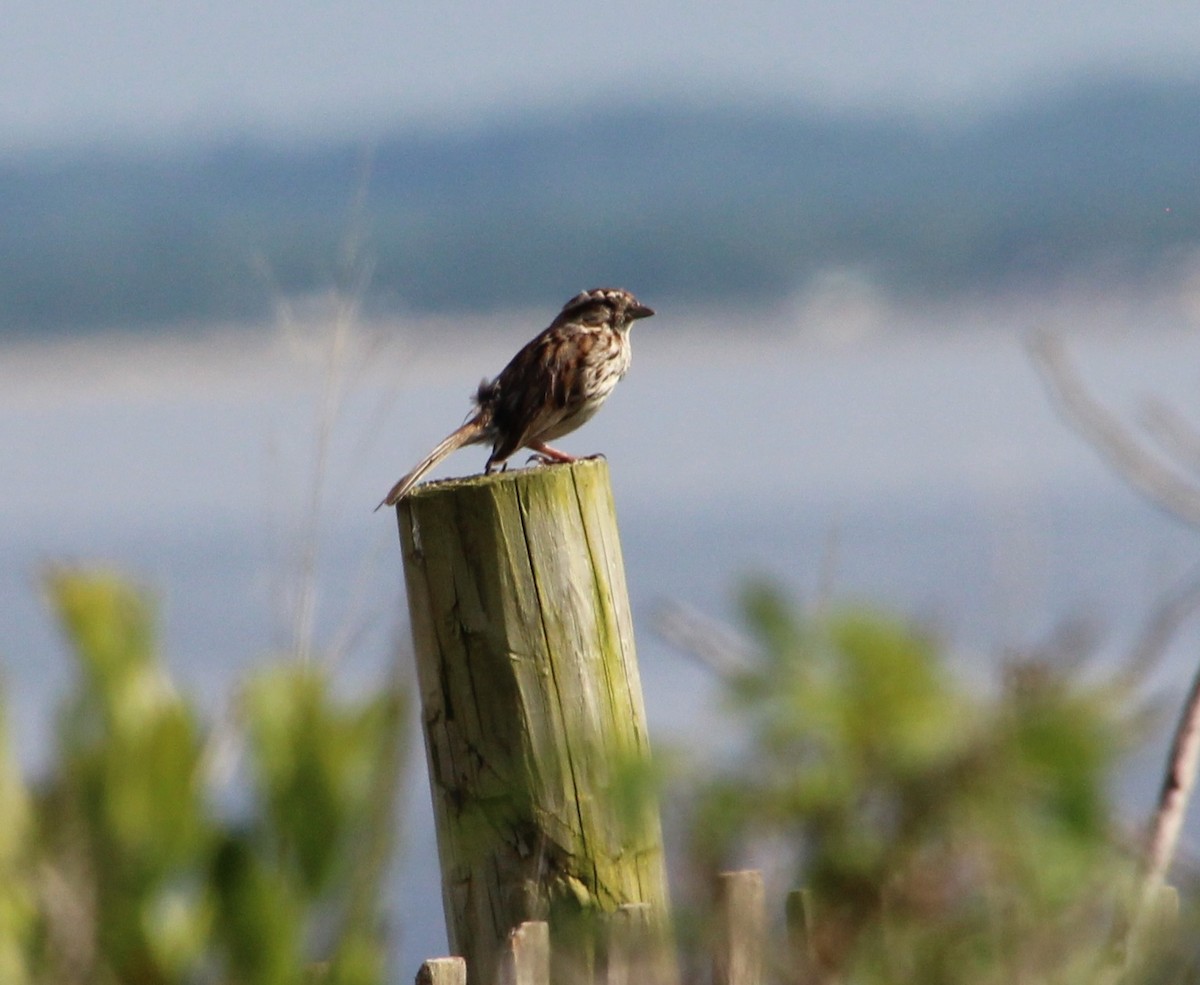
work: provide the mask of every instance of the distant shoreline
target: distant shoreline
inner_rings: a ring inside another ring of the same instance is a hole
[[[55,334],[45,339],[0,337],[0,403],[16,408],[50,400],[75,401],[114,396],[204,395],[260,389],[310,391],[335,358],[343,359],[341,370],[360,383],[388,382],[398,371],[437,383],[462,379],[472,364],[485,374],[498,371],[518,346],[551,319],[552,312],[523,309],[479,315],[350,320],[337,358],[337,318],[309,304],[301,315],[273,323],[207,324]],[[758,311],[735,306],[662,307],[655,321],[639,328],[635,350],[638,361],[683,359],[679,333],[705,340],[700,348],[710,359],[714,351],[750,357],[785,340],[790,348],[843,349],[934,332],[951,338],[974,333],[1023,333],[1036,328],[1059,328],[1077,334],[1200,330],[1200,261],[1194,272],[1163,290],[1140,292],[1093,283],[1042,295],[1022,294],[926,305],[889,302],[847,279],[827,278],[784,305]]]
[[[380,318],[547,303],[596,283],[618,283],[658,300],[783,305],[832,266],[859,270],[894,297],[953,299],[1088,279],[1152,284],[1200,245],[1195,159],[1200,140],[1200,80],[1108,76],[1045,88],[1005,107],[925,121],[898,112],[836,112],[798,103],[618,101],[511,119],[454,132],[381,131],[332,141],[277,142],[247,134],[160,153],[118,145],[0,160],[0,298],[0,332],[54,331],[61,326],[269,320],[278,300],[340,288]],[[588,140],[593,132],[620,135],[620,140]]]

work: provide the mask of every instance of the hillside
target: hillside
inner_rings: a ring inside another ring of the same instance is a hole
[[[261,318],[275,297],[353,283],[356,271],[370,270],[365,301],[376,310],[478,310],[509,304],[552,303],[586,283],[623,282],[654,298],[771,303],[829,266],[854,265],[899,294],[945,295],[1055,279],[1096,269],[1137,278],[1200,241],[1200,85],[1108,79],[962,121],[937,124],[899,117],[847,115],[783,106],[705,108],[653,105],[580,108],[548,118],[514,118],[462,133],[397,132],[359,143],[275,146],[246,139],[165,152],[115,147],[33,154],[0,161],[0,331],[24,333],[221,318]]]

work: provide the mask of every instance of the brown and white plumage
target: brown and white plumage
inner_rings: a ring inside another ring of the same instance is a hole
[[[634,321],[654,314],[626,290],[598,289],[582,292],[567,302],[551,325],[523,347],[493,381],[483,380],[475,396],[476,412],[397,483],[379,505],[393,506],[426,474],[452,452],[467,445],[491,443],[492,449],[485,470],[491,472],[519,449],[527,446],[549,461],[573,462],[574,458],[546,444],[578,428],[595,414],[629,367],[631,357],[629,330]]]

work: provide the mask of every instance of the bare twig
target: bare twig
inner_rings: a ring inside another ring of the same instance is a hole
[[[1200,761],[1200,669],[1194,678],[1177,726],[1168,758],[1167,767],[1145,849],[1143,876],[1134,928],[1138,928],[1152,912],[1173,859]],[[1182,622],[1200,607],[1200,579],[1191,579],[1166,600],[1155,613],[1134,654],[1133,666],[1144,668],[1163,650]]]
[[[1035,364],[1072,425],[1130,485],[1157,505],[1191,526],[1200,528],[1200,486],[1185,480],[1153,454],[1121,421],[1091,396],[1071,366],[1062,341],[1045,331],[1032,337],[1029,346]]]
[[[1153,910],[1172,860],[1195,781],[1197,767],[1200,763],[1200,670],[1193,680],[1173,741],[1168,761],[1168,766],[1147,846],[1145,868],[1139,895],[1138,907],[1133,924],[1135,938]]]
[[[1031,338],[1030,349],[1034,362],[1070,423],[1132,487],[1187,524],[1200,529],[1200,484],[1180,476],[1178,468],[1195,468],[1200,458],[1200,435],[1174,411],[1160,404],[1150,404],[1146,426],[1168,457],[1166,461],[1090,394],[1070,364],[1060,339],[1044,331]],[[1195,675],[1176,729],[1157,806],[1146,843],[1143,872],[1129,938],[1131,956],[1154,923],[1200,764],[1200,669]],[[1135,673],[1147,666],[1155,654],[1160,653],[1181,622],[1200,605],[1200,587],[1193,580],[1162,604],[1139,644],[1132,663]]]
[[[748,641],[726,625],[678,602],[668,602],[661,607],[655,618],[655,629],[666,642],[698,662],[721,678],[730,678],[745,672],[752,664],[752,649]]]

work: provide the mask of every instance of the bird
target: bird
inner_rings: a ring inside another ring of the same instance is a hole
[[[484,472],[491,474],[520,448],[530,448],[541,463],[573,462],[576,458],[546,444],[579,428],[595,414],[630,367],[631,357],[630,329],[635,321],[655,315],[629,291],[613,288],[598,288],[581,292],[567,301],[549,326],[527,343],[493,380],[483,379],[474,396],[475,411],[461,426],[447,436],[424,459],[398,481],[375,509],[395,505],[432,469],[457,449],[474,444],[492,444]]]

